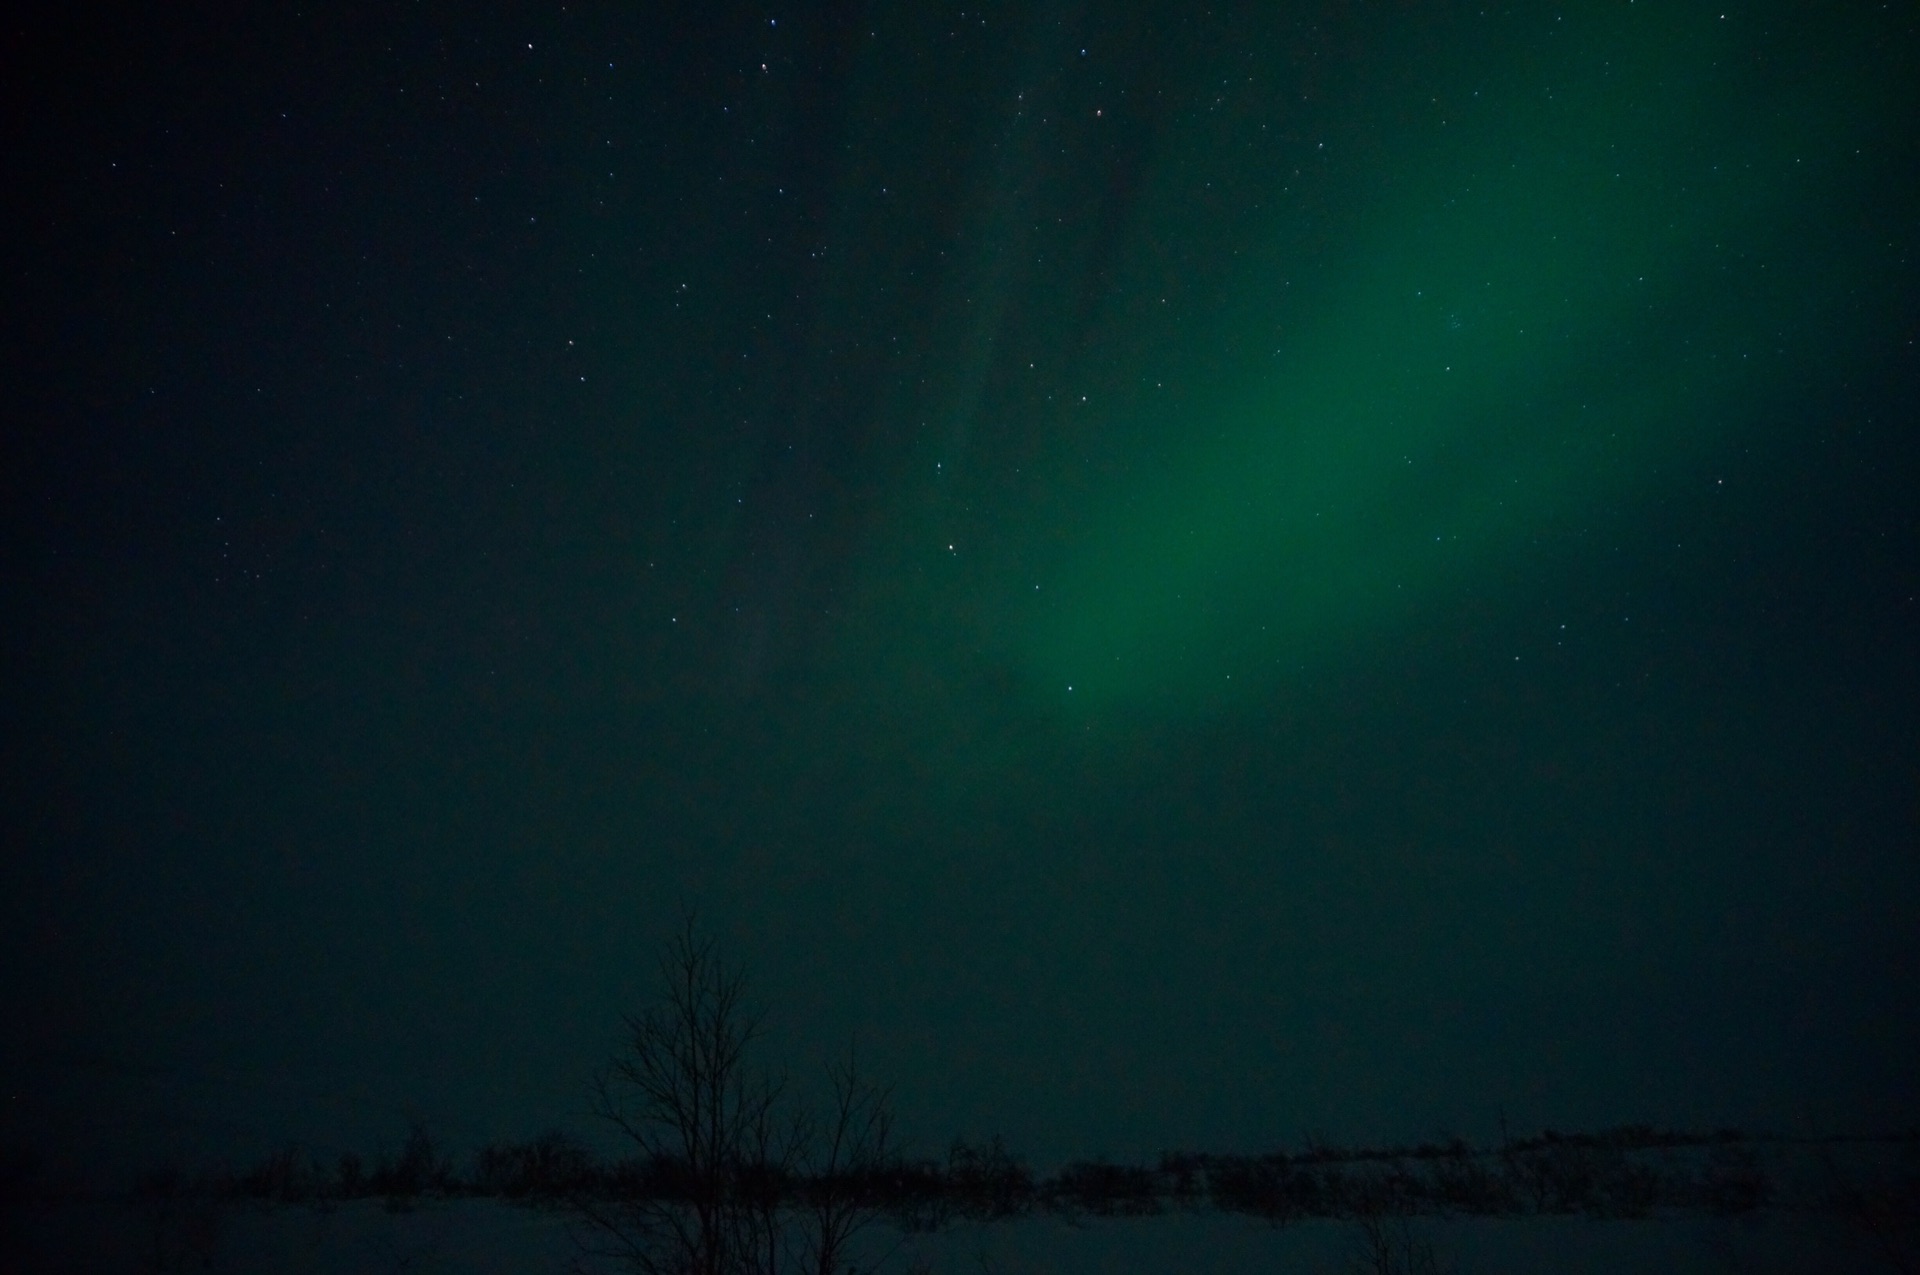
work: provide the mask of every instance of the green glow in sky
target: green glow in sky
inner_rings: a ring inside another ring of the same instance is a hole
[[[1731,65],[1712,15],[1658,16],[1624,6],[1574,26],[1544,17],[1496,40],[1456,32],[1454,43],[1364,67],[1336,107],[1262,152],[1260,133],[1287,120],[1250,114],[1228,129],[1205,111],[1160,144],[1109,307],[1134,316],[1136,363],[1085,362],[1086,403],[1061,408],[1061,439],[1015,552],[1036,586],[1010,614],[1020,664],[1042,696],[1073,694],[1076,704],[1199,706],[1262,693],[1357,638],[1417,621],[1422,607],[1461,587],[1493,587],[1570,542],[1597,507],[1666,491],[1712,499],[1717,461],[1771,441],[1810,377],[1831,377],[1858,339],[1874,280],[1861,276],[1846,219],[1886,160],[1887,115],[1832,50],[1784,49],[1778,64]],[[1272,200],[1253,229],[1193,246],[1235,264],[1215,294],[1149,334],[1159,265],[1182,241],[1221,233],[1205,219],[1210,179],[1238,170]]]

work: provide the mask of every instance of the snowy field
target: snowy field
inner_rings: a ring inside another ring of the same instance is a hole
[[[197,1201],[164,1205],[150,1200],[55,1204],[9,1214],[2,1270],[53,1272],[211,1271],[215,1272],[504,1274],[566,1271],[576,1248],[568,1219],[561,1213],[484,1201],[430,1201],[399,1210],[368,1200],[333,1206],[252,1206]],[[1920,1257],[1920,1229],[1878,1231],[1829,1216],[1768,1211],[1730,1218],[1414,1220],[1411,1238],[1431,1246],[1439,1270],[1469,1275],[1546,1272],[1798,1273],[1912,1271]],[[1151,1218],[1089,1220],[1081,1225],[1051,1217],[954,1226],[935,1234],[903,1235],[881,1224],[868,1233],[859,1270],[877,1275],[1020,1275],[1139,1272],[1193,1274],[1377,1271],[1357,1225],[1326,1220],[1274,1226],[1250,1219],[1202,1214],[1170,1214]]]

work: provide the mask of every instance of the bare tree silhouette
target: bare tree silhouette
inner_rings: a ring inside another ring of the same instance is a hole
[[[755,1275],[777,1275],[792,1246],[789,1223],[790,1196],[796,1173],[801,1171],[812,1132],[804,1113],[769,1103],[756,1111],[747,1131],[746,1156],[738,1173],[736,1206],[731,1221],[740,1268]]]
[[[831,1069],[828,1107],[816,1118],[790,1098],[784,1075],[765,1070],[753,1056],[764,1018],[747,1004],[744,975],[724,962],[689,916],[661,955],[663,996],[654,1006],[625,1020],[626,1043],[595,1081],[593,1111],[622,1136],[633,1153],[613,1190],[581,1191],[574,1209],[590,1224],[581,1257],[612,1260],[649,1275],[843,1275],[854,1238],[886,1212],[886,1175],[895,1164],[891,1092],[861,1071],[855,1050]]]
[[[831,1107],[812,1141],[805,1192],[810,1224],[806,1265],[809,1275],[839,1275],[853,1238],[879,1218],[882,1180],[893,1160],[891,1088],[876,1084],[859,1070],[856,1050],[850,1049],[845,1063],[831,1068]]]
[[[743,1271],[765,1271],[778,1246],[763,1249],[753,1241],[757,1221],[765,1222],[765,1194],[742,1189],[774,1166],[782,1082],[753,1066],[749,1051],[761,1032],[761,1016],[746,1006],[744,976],[724,963],[689,915],[661,957],[662,1002],[625,1020],[627,1039],[622,1050],[594,1082],[594,1112],[632,1145],[640,1177],[611,1200],[581,1194],[575,1204],[599,1242],[582,1244],[588,1256],[612,1258],[649,1275],[735,1275]]]

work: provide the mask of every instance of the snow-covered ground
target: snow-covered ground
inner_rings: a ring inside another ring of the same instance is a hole
[[[8,1213],[0,1269],[45,1272],[215,1271],[325,1275],[392,1272],[507,1273],[565,1271],[575,1248],[565,1214],[486,1201],[430,1201],[398,1211],[369,1200],[323,1208],[145,1201],[49,1204]],[[1727,1218],[1415,1220],[1411,1235],[1432,1245],[1441,1269],[1461,1274],[1629,1272],[1810,1275],[1910,1271],[1920,1266],[1920,1228],[1879,1232],[1829,1216],[1771,1211]],[[1242,1217],[1176,1213],[1155,1217],[1071,1222],[1051,1217],[955,1226],[935,1234],[904,1235],[880,1225],[866,1235],[860,1271],[959,1275],[1069,1275],[1130,1271],[1192,1274],[1368,1271],[1360,1228],[1351,1223],[1312,1221],[1278,1227]]]

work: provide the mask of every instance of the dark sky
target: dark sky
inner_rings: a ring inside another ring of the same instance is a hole
[[[1910,5],[1164,4],[146,6],[7,19],[4,429],[0,429],[0,1005],[6,1136],[93,1155],[241,1154],[287,1140],[366,1148],[419,1116],[457,1144],[581,1121],[586,1080],[651,984],[653,953],[688,906],[746,967],[799,1076],[856,1035],[921,1150],[996,1132],[1038,1157],[1383,1138],[1628,1121],[1851,1130],[1920,1120],[1920,178],[1920,41]]]

